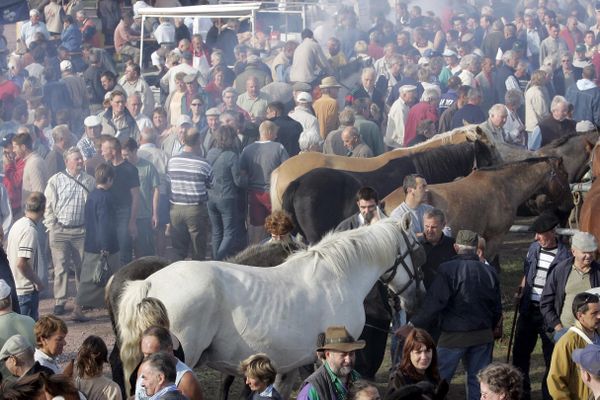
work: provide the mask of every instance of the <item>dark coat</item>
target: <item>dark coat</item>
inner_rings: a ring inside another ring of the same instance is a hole
[[[286,115],[284,116],[278,116],[270,119],[271,122],[275,123],[278,127],[277,137],[276,141],[282,144],[290,157],[297,155],[300,151],[299,143],[299,139],[303,129],[302,125],[298,122],[290,117]]]
[[[441,331],[446,332],[467,332],[487,329],[491,330],[496,327],[502,316],[502,308],[499,282],[496,272],[492,266],[482,263],[475,254],[459,254],[453,259],[440,265],[437,275],[428,291],[428,295],[418,314],[410,320],[416,327],[429,327],[440,315],[441,319]]]
[[[560,318],[564,304],[565,296],[566,298],[565,288],[568,278],[572,270],[573,260],[572,256],[559,263],[549,274],[542,295],[540,305],[540,309],[545,321],[547,329],[553,331],[555,326],[561,323]],[[600,264],[593,260],[591,265],[591,269],[589,274],[591,287],[596,287],[600,286]]]
[[[526,278],[525,285],[522,291],[519,312],[524,315],[529,314],[529,307],[531,303],[531,294],[537,268],[541,246],[536,240],[529,247],[526,258],[523,265],[524,275]],[[571,255],[568,248],[560,242],[558,242],[558,249],[555,257],[551,264],[549,265],[548,274],[562,261],[571,257]]]
[[[435,245],[428,242],[424,242],[423,245],[426,255],[426,262],[421,268],[424,274],[424,284],[427,291],[436,277],[439,266],[443,263],[449,261],[457,255],[454,249],[454,245],[455,241],[454,238],[444,235],[443,234],[441,240]]]

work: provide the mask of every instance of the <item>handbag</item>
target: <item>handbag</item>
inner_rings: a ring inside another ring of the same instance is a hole
[[[108,262],[108,257],[102,254],[96,265],[94,271],[92,278],[93,283],[101,286],[105,286],[109,279],[111,275],[111,271]]]

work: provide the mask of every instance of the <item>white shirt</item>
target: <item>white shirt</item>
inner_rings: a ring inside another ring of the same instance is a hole
[[[34,354],[34,360],[40,363],[39,364],[52,370],[57,374],[62,373],[59,367],[56,359],[46,354],[37,347]]]
[[[156,28],[153,34],[159,45],[165,43],[175,43],[175,29],[174,25],[169,22],[163,22]]]

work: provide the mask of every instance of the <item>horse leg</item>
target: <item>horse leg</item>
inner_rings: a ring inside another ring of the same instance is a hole
[[[223,380],[222,382],[220,395],[219,399],[222,400],[228,400],[229,394],[230,389],[235,379],[235,375],[228,375],[222,374]]]
[[[118,342],[116,342],[110,354],[109,359],[109,363],[110,363],[113,381],[118,384],[123,394],[126,394],[125,387],[123,365],[120,356],[120,350]]]
[[[277,374],[274,386],[284,399],[289,399],[292,391],[293,386],[298,376],[299,369],[295,369],[283,374]]]

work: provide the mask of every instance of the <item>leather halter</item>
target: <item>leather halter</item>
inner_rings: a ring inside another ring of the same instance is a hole
[[[383,273],[379,280],[382,283],[388,287],[388,288],[394,295],[399,296],[404,292],[415,282],[417,289],[423,278],[423,273],[420,267],[413,265],[412,271],[405,261],[407,257],[412,255],[413,252],[421,247],[420,243],[416,240],[412,242],[410,241],[408,236],[404,230],[400,230],[404,240],[407,245],[407,250],[397,256],[393,265]],[[391,288],[389,284],[395,277],[400,265],[408,275],[409,279],[400,289],[396,291]]]

